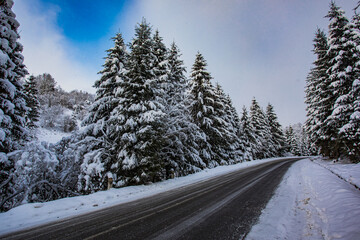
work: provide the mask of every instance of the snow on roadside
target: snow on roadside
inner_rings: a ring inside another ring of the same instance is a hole
[[[234,165],[222,166],[200,172],[183,177],[168,180],[149,185],[133,186],[99,192],[84,196],[66,198],[44,203],[39,203],[25,204],[10,210],[4,213],[0,213],[0,234],[4,234],[22,229],[39,225],[49,222],[67,218],[108,207],[118,204],[132,201],[191,184],[197,182],[206,180],[210,178],[248,167],[258,165],[267,162],[277,160],[282,158],[274,158],[263,160],[257,160],[249,162],[245,162]]]
[[[258,223],[253,226],[246,239],[250,240],[275,239],[342,239],[347,240],[360,239],[360,229],[358,225],[360,221],[360,191],[348,183],[342,180],[326,169],[308,160],[302,160],[293,164],[286,174],[271,200],[263,211]]]
[[[344,164],[340,162],[327,161],[319,159],[315,159],[314,162],[319,164],[330,171],[344,179],[346,181],[360,188],[360,163],[356,164]]]

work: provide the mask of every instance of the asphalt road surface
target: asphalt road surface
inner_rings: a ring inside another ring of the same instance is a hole
[[[243,239],[260,216],[262,210],[270,199],[287,170],[297,159],[287,159],[266,163],[216,177],[150,197],[112,207],[65,220],[0,237],[2,239],[114,239],[202,239]]]

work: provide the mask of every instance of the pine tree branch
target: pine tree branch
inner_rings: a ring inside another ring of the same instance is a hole
[[[0,209],[3,209],[3,205],[8,201],[15,197],[19,194],[23,192],[24,190],[24,188],[21,188],[21,189],[8,197],[3,200],[0,204]],[[23,198],[22,199],[23,201]]]
[[[1,182],[0,189],[4,188],[9,182],[10,182],[14,175],[12,172],[9,177],[2,183]]]
[[[19,203],[15,206],[21,205],[20,204],[24,199],[27,196],[32,192],[34,188],[42,184],[46,184],[47,185],[56,193],[58,198],[60,198],[61,195],[60,195],[58,190],[60,189],[73,195],[77,196],[81,195],[80,194],[67,189],[64,187],[63,186],[51,183],[47,180],[42,180],[38,182],[31,185],[26,192],[24,187],[19,190],[10,196],[4,199],[0,204],[0,209],[2,209],[5,203],[12,199],[21,193],[25,191],[25,194],[24,195],[18,202]]]

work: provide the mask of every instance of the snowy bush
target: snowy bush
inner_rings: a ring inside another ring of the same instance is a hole
[[[68,115],[66,115],[63,117],[63,121],[62,123],[63,125],[61,126],[63,131],[66,132],[71,132],[77,129],[77,124],[73,117]]]
[[[36,142],[30,142],[23,149],[12,152],[7,155],[8,159],[13,163],[14,168],[11,176],[12,180],[11,182],[12,194],[6,198],[2,199],[1,208],[6,209],[16,206],[24,202],[48,201],[60,197],[52,184],[56,184],[56,174],[55,170],[59,163],[54,152],[51,151],[46,144],[40,144]]]
[[[75,195],[75,193],[69,190],[61,184],[61,175],[59,171],[61,165],[55,152],[53,147],[44,142],[40,143],[34,141],[29,143],[21,149],[7,154],[8,162],[13,165],[13,171],[12,171],[8,182],[3,182],[2,185],[6,183],[8,186],[8,191],[1,196],[1,201],[0,210],[7,210],[23,203],[34,202],[44,202],[68,196]],[[6,156],[1,159],[6,160]]]
[[[56,153],[59,160],[58,173],[58,178],[62,186],[68,190],[73,191],[71,192],[76,192],[77,190],[78,177],[80,173],[80,163],[78,160],[78,155],[76,143],[78,140],[78,135],[76,133],[68,137],[64,138],[55,145],[54,144],[54,149]]]
[[[64,138],[54,146],[60,162],[58,170],[58,178],[62,186],[71,191],[85,194],[91,193],[97,191],[106,189],[107,186],[106,181],[106,174],[104,168],[106,161],[107,154],[104,148],[104,141],[101,140],[90,135],[91,128],[85,128],[83,131],[77,132],[66,138]]]

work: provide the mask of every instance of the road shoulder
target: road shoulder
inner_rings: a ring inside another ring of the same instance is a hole
[[[357,223],[360,222],[360,191],[350,184],[343,181],[326,169],[308,160],[302,160],[293,164],[286,174],[271,200],[263,211],[257,224],[253,226],[246,239],[254,239],[258,240],[265,239],[355,239],[360,235],[360,230]]]

